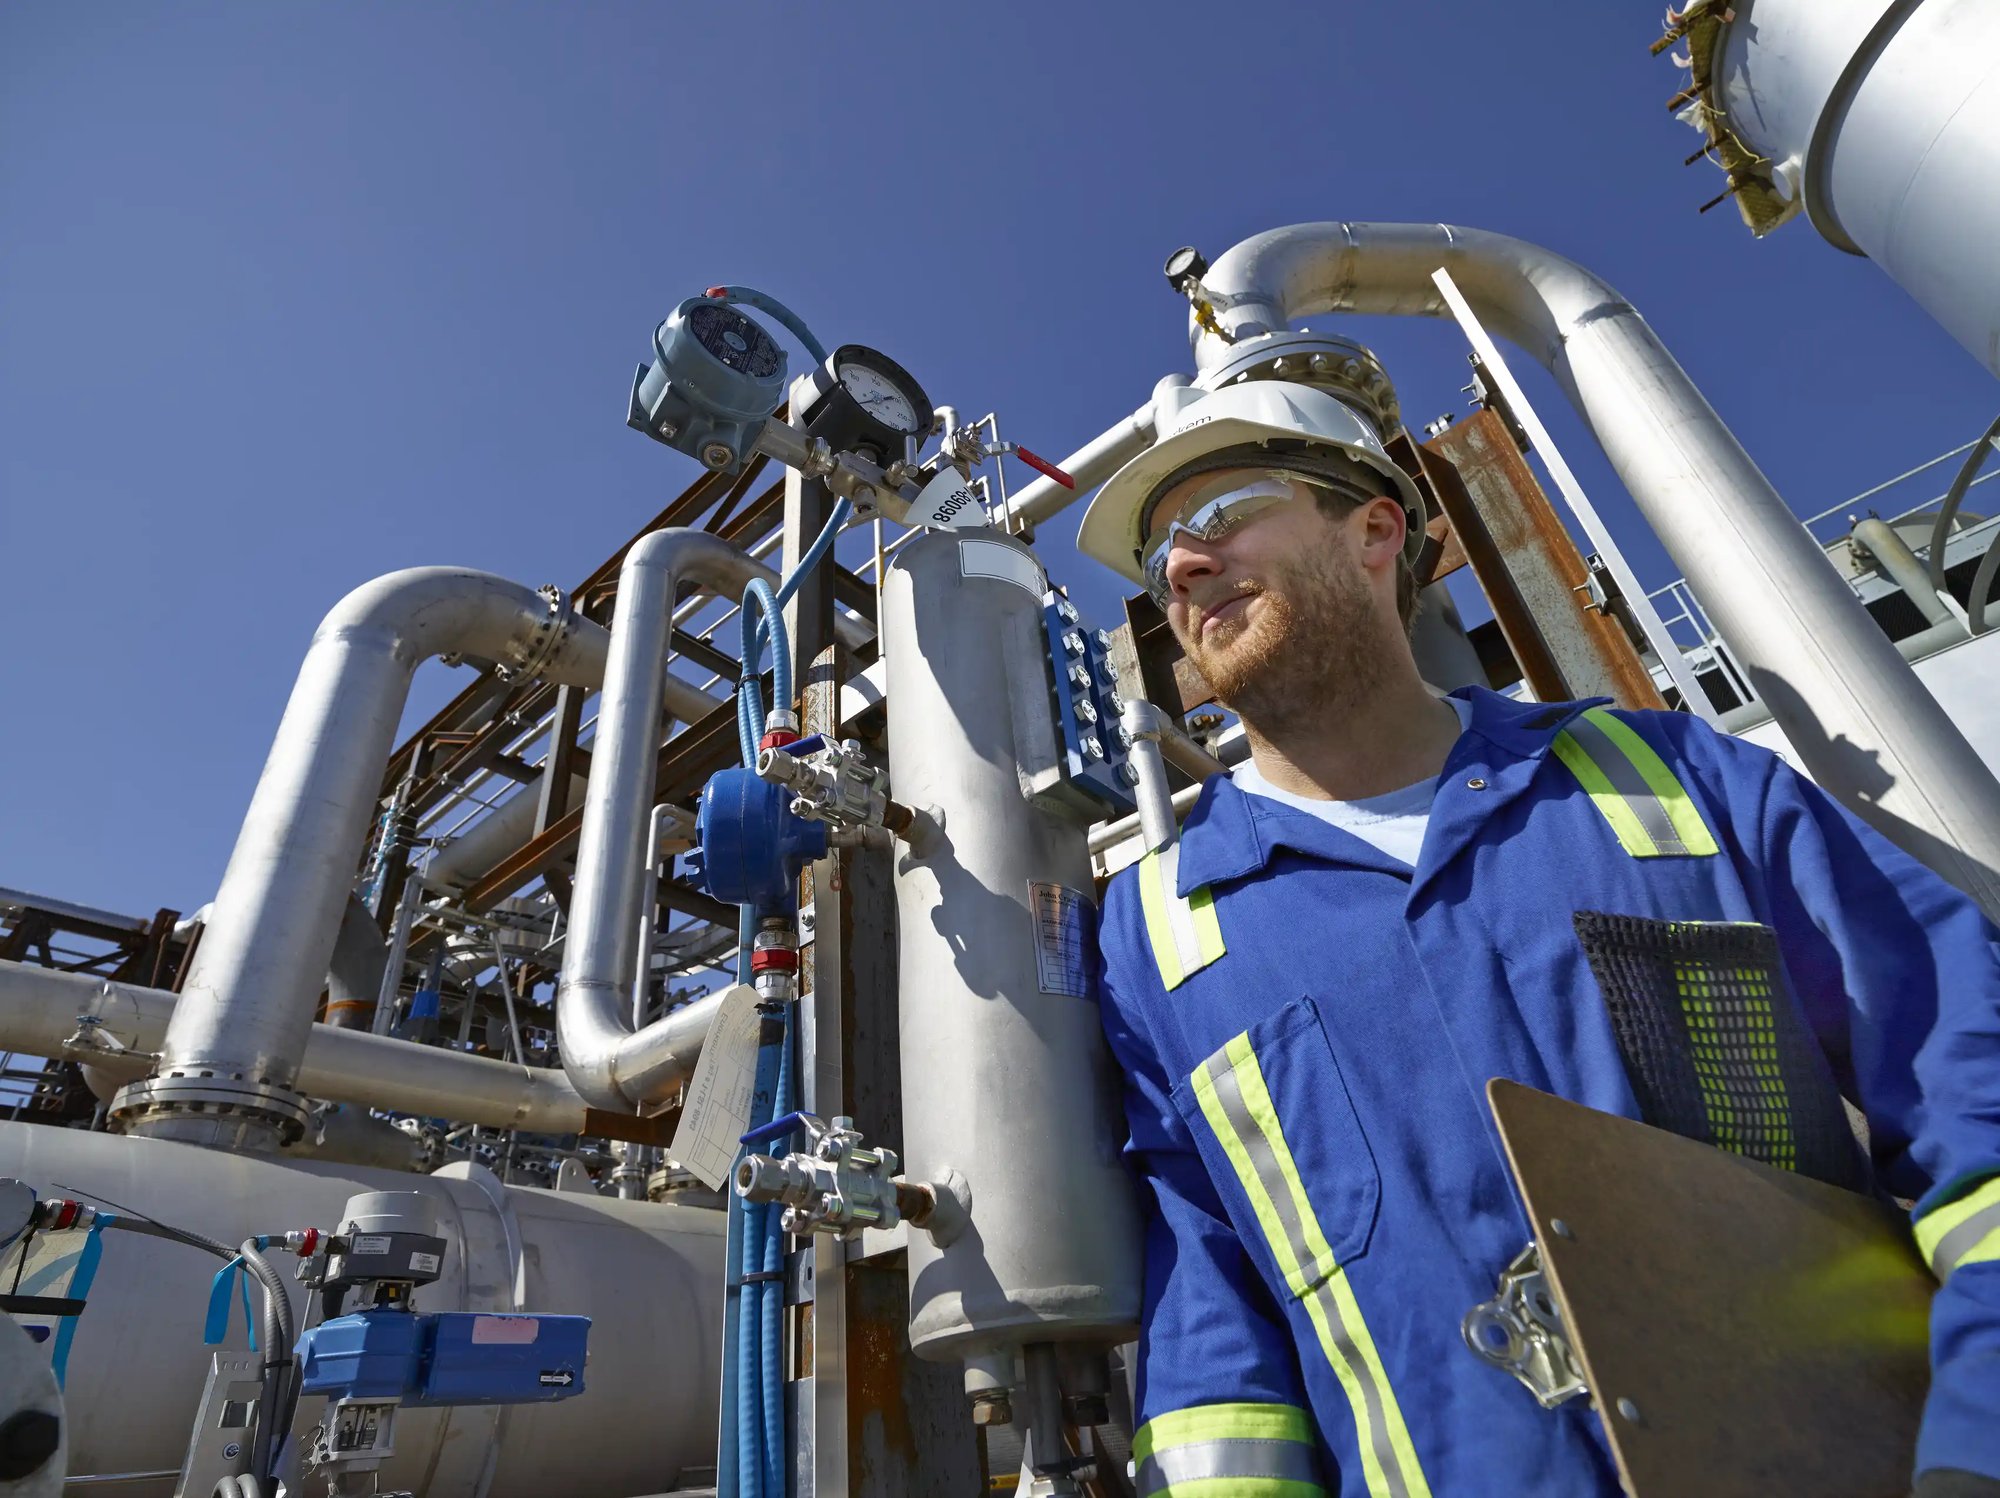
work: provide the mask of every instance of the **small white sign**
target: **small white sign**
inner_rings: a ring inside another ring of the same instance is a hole
[[[413,1253],[410,1258],[410,1264],[413,1271],[423,1273],[439,1273],[441,1264],[440,1256],[426,1253]]]
[[[670,1150],[671,1156],[711,1189],[721,1189],[729,1176],[738,1153],[740,1137],[749,1127],[759,1046],[759,1021],[755,989],[740,983],[726,992],[700,1055]]]
[[[910,522],[946,530],[985,528],[988,523],[983,507],[968,481],[953,467],[948,465],[929,481],[911,506],[908,515]]]
[[[356,1256],[384,1255],[390,1251],[390,1239],[385,1236],[357,1236],[351,1241],[350,1254]]]

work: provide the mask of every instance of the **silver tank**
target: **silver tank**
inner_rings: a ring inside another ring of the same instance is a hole
[[[892,794],[938,824],[899,854],[895,880],[900,922],[900,1014],[905,1173],[913,1181],[963,1180],[970,1192],[971,1226],[941,1250],[923,1231],[910,1234],[911,1342],[932,1360],[963,1359],[992,1371],[980,1387],[1009,1384],[1015,1349],[1030,1343],[1129,1340],[1141,1300],[1140,1226],[1132,1185],[1118,1155],[1123,1133],[1117,1090],[1094,1001],[1066,990],[1094,959],[1094,890],[1083,822],[1028,798],[1029,767],[1047,764],[1053,743],[1052,694],[1041,620],[1042,569],[1020,543],[982,531],[976,537],[930,534],[901,547],[887,576],[882,603]],[[1048,945],[1061,933],[1030,904],[1039,885],[1047,918],[1056,886],[1082,901],[1084,920],[1068,953]]]
[[[415,1190],[431,1198],[448,1248],[442,1278],[416,1292],[421,1311],[527,1310],[592,1317],[585,1394],[555,1404],[403,1411],[396,1420],[396,1454],[382,1469],[382,1487],[442,1498],[615,1498],[667,1490],[682,1470],[714,1463],[724,1223],[720,1213],[505,1186],[480,1166],[452,1165],[431,1176],[226,1153],[168,1141],[0,1123],[0,1175],[24,1180],[46,1196],[88,1193],[232,1244],[254,1233],[312,1226],[334,1230],[347,1199],[362,1192]],[[212,1352],[201,1341],[216,1258],[151,1236],[106,1232],[102,1259],[73,1341],[66,1387],[69,1476],[178,1471]],[[105,1489],[146,1498],[171,1492],[171,1478]],[[293,1429],[302,1434],[318,1421],[325,1400],[305,1396]],[[248,1349],[238,1304],[223,1351]],[[296,1260],[277,1252],[272,1259],[289,1286]],[[305,1291],[294,1288],[300,1326],[307,1324]]]
[[[1777,179],[1794,187],[1812,224],[1836,247],[1872,258],[1990,371],[2000,375],[2000,258],[1992,250],[2000,232],[2000,52],[2000,6],[1984,0],[1737,0],[1717,47],[1711,96],[1744,144],[1770,162]]]

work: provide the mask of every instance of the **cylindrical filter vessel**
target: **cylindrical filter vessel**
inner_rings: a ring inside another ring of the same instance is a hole
[[[902,1090],[906,1178],[936,1183],[955,1175],[969,1188],[971,1225],[941,1249],[921,1230],[910,1234],[911,1343],[926,1358],[971,1360],[985,1367],[983,1387],[1009,1383],[1014,1349],[1032,1342],[1129,1340],[1141,1301],[1141,1230],[1132,1184],[1119,1156],[1123,1133],[1117,1089],[1091,989],[1096,918],[1085,825],[1029,798],[1029,767],[1048,765],[1056,755],[1050,670],[1041,612],[1046,579],[1031,551],[1009,537],[938,533],[901,547],[886,580],[882,604],[892,794],[933,822],[897,852]]]

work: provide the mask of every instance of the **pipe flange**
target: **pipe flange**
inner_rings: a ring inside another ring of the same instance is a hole
[[[1367,417],[1385,443],[1403,429],[1398,397],[1379,359],[1369,348],[1348,339],[1316,331],[1268,333],[1237,342],[1217,366],[1203,374],[1196,384],[1208,391],[1251,380],[1276,379],[1324,390]]]
[[[107,1112],[114,1125],[124,1132],[142,1131],[147,1124],[168,1119],[205,1119],[223,1123],[233,1120],[274,1127],[282,1144],[290,1144],[303,1136],[309,1116],[310,1101],[291,1088],[241,1077],[180,1073],[146,1078],[119,1088]]]
[[[525,643],[512,649],[510,659],[496,666],[496,674],[506,680],[531,680],[539,676],[567,640],[573,628],[575,612],[572,600],[564,590],[554,585],[545,585],[536,592],[549,603],[549,609]]]

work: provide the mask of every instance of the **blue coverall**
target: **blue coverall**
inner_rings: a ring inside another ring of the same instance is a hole
[[[1188,816],[1178,849],[1118,875],[1102,912],[1101,1009],[1125,1081],[1130,1154],[1150,1199],[1139,1389],[1140,1492],[1292,1498],[1314,1495],[1607,1494],[1619,1489],[1598,1418],[1581,1399],[1545,1411],[1517,1381],[1471,1355],[1458,1328],[1530,1237],[1483,1096],[1488,1078],[1506,1077],[1616,1115],[1640,1116],[1603,999],[1571,923],[1580,909],[1683,922],[1760,922],[1775,933],[1790,991],[1842,1094],[1866,1110],[1878,1184],[1915,1204],[1916,1240],[1942,1281],[1931,1316],[1934,1374],[1915,1464],[2000,1476],[2000,958],[1995,932],[1969,900],[1853,817],[1773,755],[1681,715],[1519,702],[1467,688],[1472,721],[1449,754],[1415,871],[1312,815],[1213,778]]]

